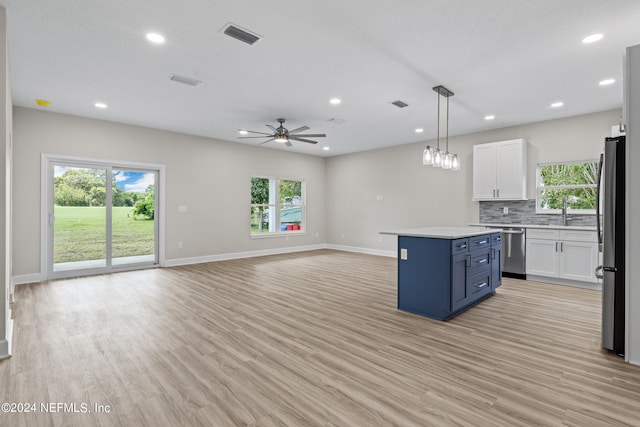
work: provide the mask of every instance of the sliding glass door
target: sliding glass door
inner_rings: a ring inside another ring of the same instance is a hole
[[[55,164],[53,168],[53,214],[50,219],[53,230],[53,272],[64,271],[94,269],[104,269],[107,265],[107,220],[106,197],[106,180],[107,170],[103,168],[83,167],[61,164]]]
[[[47,230],[46,235],[48,243],[46,274],[47,278],[55,278],[107,273],[118,270],[158,265],[158,198],[156,194],[159,182],[159,170],[104,164],[99,164],[53,159],[48,159],[46,167],[48,178],[47,211],[46,216]]]

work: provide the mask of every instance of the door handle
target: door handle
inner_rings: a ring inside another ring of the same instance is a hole
[[[563,252],[563,242],[560,242],[560,252]]]
[[[499,189],[496,190],[497,198],[499,198]]]
[[[603,279],[603,266],[601,265],[595,269],[595,277],[598,279]]]
[[[467,255],[468,259],[468,262],[467,267],[471,267],[472,261],[472,257],[469,253],[469,255]]]
[[[479,289],[480,289],[484,287],[488,286],[488,283],[486,282],[484,282],[475,286]]]
[[[488,261],[486,260],[488,259],[485,258],[481,259],[477,261],[475,262],[479,264],[485,263]]]
[[[492,259],[496,259],[496,250],[494,247],[492,250]]]
[[[560,242],[555,242],[555,251],[558,252],[558,243]]]

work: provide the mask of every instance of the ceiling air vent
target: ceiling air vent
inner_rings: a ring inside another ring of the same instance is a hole
[[[201,81],[191,78],[174,74],[169,75],[169,80],[185,84],[192,86],[196,86],[200,84],[202,82]]]
[[[224,29],[223,33],[231,37],[246,43],[252,45],[261,39],[261,37],[255,34],[245,30],[233,24],[229,23]]]
[[[392,104],[399,108],[404,108],[408,106],[408,104],[400,100],[395,101],[390,103]]]
[[[335,118],[331,118],[326,121],[338,124],[342,124],[346,123],[346,121],[345,119]]]

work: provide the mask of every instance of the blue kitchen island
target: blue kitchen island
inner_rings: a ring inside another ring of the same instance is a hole
[[[430,227],[392,231],[385,231],[380,234],[398,235],[398,281],[397,304],[398,309],[440,320],[447,320],[494,294],[497,287],[501,285],[502,267],[502,248],[500,231],[495,229],[490,230],[480,227]]]

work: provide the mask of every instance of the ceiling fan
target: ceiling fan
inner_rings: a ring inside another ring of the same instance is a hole
[[[280,143],[284,143],[288,147],[292,146],[291,141],[299,141],[313,144],[317,144],[317,141],[310,140],[304,138],[312,137],[316,138],[321,137],[326,137],[326,134],[301,134],[299,133],[311,129],[307,126],[304,126],[291,130],[286,129],[283,125],[285,121],[284,117],[276,119],[280,124],[277,128],[271,125],[265,125],[273,131],[272,133],[259,132],[255,131],[243,130],[247,133],[258,134],[262,136],[245,136],[237,137],[242,139],[253,138],[269,138],[257,145],[261,145],[273,141]]]

